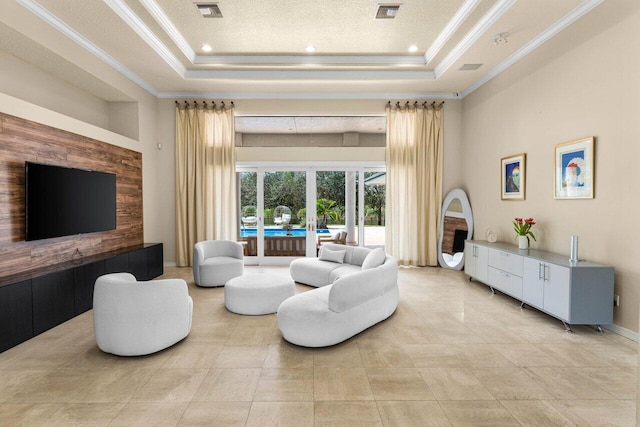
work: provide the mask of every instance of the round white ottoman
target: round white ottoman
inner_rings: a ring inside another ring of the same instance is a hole
[[[224,289],[225,305],[228,310],[238,314],[251,315],[259,315],[275,313],[282,302],[295,294],[295,286],[294,281],[290,278],[266,274],[250,275],[236,277],[226,282]]]

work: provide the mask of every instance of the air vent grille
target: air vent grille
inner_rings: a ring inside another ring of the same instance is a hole
[[[375,18],[378,19],[394,19],[398,13],[400,5],[384,5],[380,4],[382,5],[378,5],[378,9]]]
[[[223,16],[221,11],[217,3],[194,2],[198,10],[203,17],[208,18],[222,18]]]
[[[463,64],[459,69],[459,70],[464,71],[471,71],[476,70],[482,66],[484,64]]]

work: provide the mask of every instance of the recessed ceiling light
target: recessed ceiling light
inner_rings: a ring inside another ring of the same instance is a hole
[[[203,44],[201,48],[204,52],[210,52],[212,51],[212,47],[208,44]]]
[[[408,49],[408,51],[414,53],[412,52],[417,52],[418,48],[416,45],[411,45]]]
[[[315,52],[315,47],[311,45],[308,45],[305,50],[307,51],[305,52],[311,53]]]

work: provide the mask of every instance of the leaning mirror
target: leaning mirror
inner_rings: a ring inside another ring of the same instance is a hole
[[[440,225],[440,232],[438,246],[438,257],[439,263],[442,267],[457,270],[461,270],[464,265],[464,241],[472,238],[473,232],[473,217],[469,201],[465,192],[461,189],[457,188],[449,192],[444,199],[442,207]]]

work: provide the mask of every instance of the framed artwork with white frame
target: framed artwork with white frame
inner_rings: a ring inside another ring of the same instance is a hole
[[[554,199],[592,199],[594,196],[594,137],[589,137],[555,145],[555,162],[554,195]]]
[[[501,158],[501,200],[525,200],[526,176],[526,154],[524,153]]]

